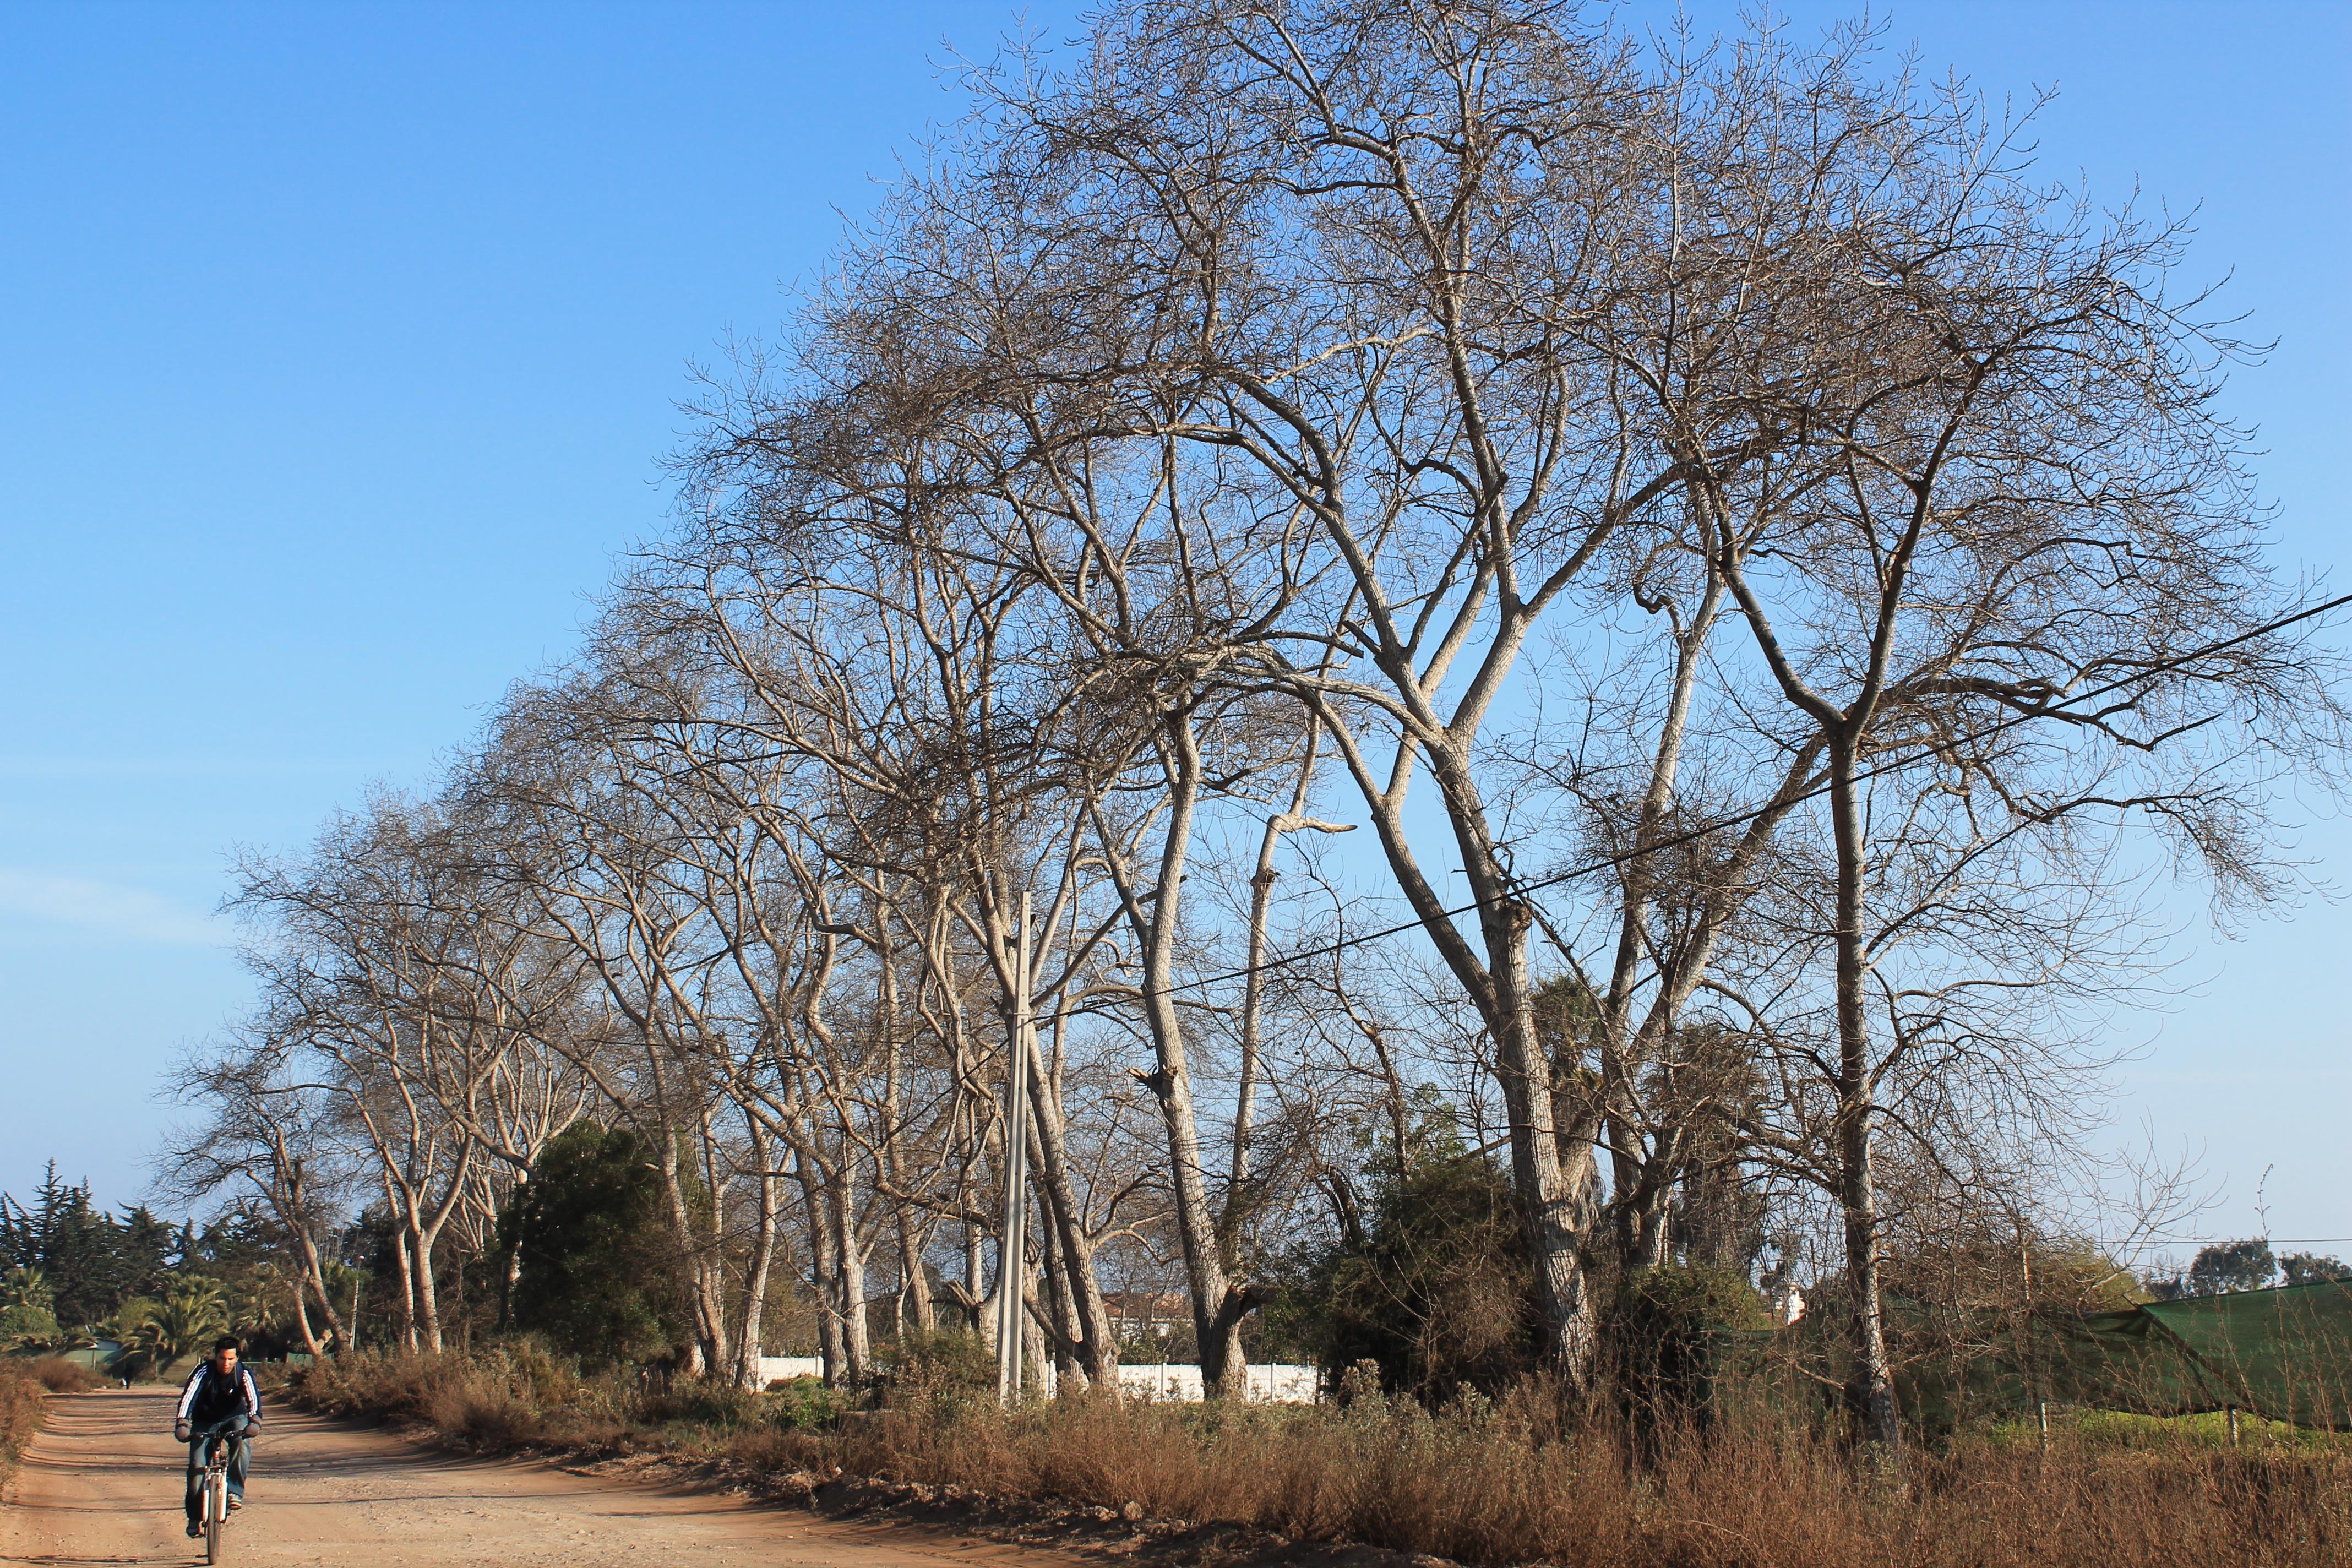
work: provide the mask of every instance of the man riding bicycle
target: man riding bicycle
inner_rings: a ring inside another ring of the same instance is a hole
[[[189,1445],[184,1502],[189,1537],[200,1537],[204,1532],[201,1480],[206,1442],[215,1436],[226,1437],[228,1445],[227,1483],[231,1512],[242,1507],[248,1460],[248,1439],[260,1425],[261,1408],[257,1386],[250,1372],[239,1364],[240,1341],[224,1336],[214,1344],[212,1356],[195,1368],[184,1387],[177,1405],[174,1429],[176,1439]]]

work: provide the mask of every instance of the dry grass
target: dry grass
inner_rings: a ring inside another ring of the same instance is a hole
[[[0,1479],[6,1475],[39,1427],[47,1394],[58,1392],[77,1392],[98,1385],[98,1378],[82,1365],[55,1356],[29,1361],[13,1360],[0,1363]]]
[[[297,1403],[322,1413],[406,1417],[425,1421],[446,1438],[488,1452],[535,1444],[585,1445],[625,1430],[629,1412],[620,1407],[606,1389],[583,1383],[567,1364],[524,1345],[469,1356],[366,1353],[340,1360],[323,1360],[289,1376],[289,1390]]]
[[[49,1393],[74,1393],[98,1387],[102,1380],[99,1375],[82,1363],[59,1356],[48,1356],[10,1364],[9,1370],[20,1375],[31,1378]]]
[[[1432,1415],[1409,1404],[1364,1399],[1346,1409],[1258,1406],[1223,1410],[1088,1397],[1005,1414],[983,1399],[916,1396],[822,1434],[760,1421],[760,1405],[724,1392],[638,1398],[620,1385],[583,1383],[543,1356],[505,1352],[482,1359],[366,1358],[311,1373],[303,1397],[320,1407],[418,1415],[468,1445],[690,1442],[770,1469],[843,1469],[895,1480],[958,1485],[998,1497],[1090,1504],[1199,1522],[1233,1521],[1302,1540],[1361,1542],[1482,1564],[1541,1562],[1574,1568],[2332,1568],[2352,1560],[2352,1457],[2328,1445],[2229,1451],[2189,1438],[2117,1445],[2070,1432],[2053,1447],[1981,1440],[1910,1458],[1901,1487],[1860,1482],[1835,1449],[1805,1434],[1754,1429],[1667,1443],[1652,1468],[1629,1469],[1624,1447],[1607,1432],[1557,1433],[1540,1394]]]
[[[1406,1405],[1210,1413],[1097,1399],[1007,1417],[980,1407],[943,1423],[926,1411],[887,1412],[841,1435],[817,1439],[780,1434],[757,1442],[778,1464],[838,1464],[852,1471],[1118,1507],[1132,1499],[1151,1515],[1241,1522],[1299,1539],[1356,1542],[1486,1564],[1536,1561],[1588,1568],[1855,1568],[1883,1564],[2154,1568],[2196,1564],[2340,1564],[2352,1559],[2352,1465],[2341,1456],[2235,1456],[2196,1446],[2123,1451],[2074,1443],[2049,1454],[1980,1444],[1912,1460],[1904,1489],[1863,1486],[1834,1449],[1800,1434],[1751,1431],[1669,1444],[1654,1470],[1629,1473],[1622,1445],[1603,1434],[1553,1438],[1506,1410],[1433,1416]]]
[[[289,1375],[287,1387],[297,1405],[329,1414],[400,1416],[425,1421],[445,1439],[484,1452],[535,1446],[578,1449],[661,1446],[709,1447],[769,1416],[772,1408],[755,1396],[708,1384],[682,1383],[673,1390],[645,1391],[625,1378],[583,1379],[571,1363],[525,1342],[497,1347],[469,1357],[453,1352],[436,1356],[369,1352],[338,1361],[322,1361]]]

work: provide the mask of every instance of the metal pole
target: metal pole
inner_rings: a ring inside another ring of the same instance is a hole
[[[1008,1405],[1018,1402],[1023,1388],[1022,1343],[1024,1328],[1026,1104],[1026,1090],[1030,1041],[1029,999],[1031,900],[1025,889],[1021,899],[1019,926],[1015,942],[1015,972],[1006,1093],[1004,1169],[1005,1178],[1004,1211],[1001,1242],[997,1321],[1000,1399]]]

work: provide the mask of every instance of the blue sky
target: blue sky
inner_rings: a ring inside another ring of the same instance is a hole
[[[421,782],[512,679],[566,650],[614,555],[659,527],[689,364],[772,326],[901,149],[955,105],[939,72],[950,48],[984,54],[1015,18],[1008,5],[0,6],[0,765],[1,1189],[26,1191],[49,1155],[114,1201],[135,1195],[163,1111],[153,1097],[175,1051],[236,1013],[246,991],[214,909],[232,845],[295,846],[371,780]],[[2119,200],[2133,185],[2200,214],[2193,269],[2218,277],[2278,352],[2237,382],[2232,407],[2263,426],[2284,563],[2326,573],[2343,562],[2345,508],[2329,479],[2347,439],[2352,326],[2345,283],[2352,119],[2352,9],[2336,5],[1916,4],[1893,7],[1889,36],[2004,94],[2062,89],[2042,121],[2045,163]],[[2352,1237],[2343,1128],[2352,1102],[2351,1026],[2331,984],[2352,949],[2352,909],[2319,901],[2216,943],[2183,900],[2182,976],[2202,984],[2165,1016],[2117,1018],[2117,1039],[2148,1048],[2125,1079],[2121,1118],[2199,1148],[2225,1198],[2209,1229],[2249,1229],[2263,1170],[2270,1229],[2278,1237]],[[2352,830],[2321,819],[2304,842],[2339,881],[2352,869]],[[1077,6],[1030,6],[1030,24],[1058,37]],[[1809,29],[1846,8],[1802,5],[1791,25]],[[1733,6],[1693,3],[1701,26],[1724,26]],[[1626,6],[1634,22],[1665,22],[1667,7]]]

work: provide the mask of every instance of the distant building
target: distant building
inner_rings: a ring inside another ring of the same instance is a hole
[[[1106,1291],[1103,1300],[1115,1341],[1166,1337],[1178,1327],[1190,1324],[1190,1300],[1181,1292]]]

